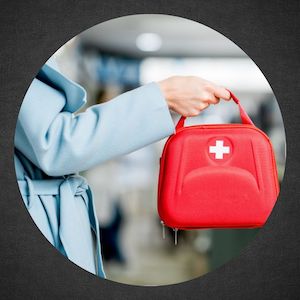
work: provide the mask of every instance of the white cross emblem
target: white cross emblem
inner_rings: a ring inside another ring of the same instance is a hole
[[[230,147],[228,146],[224,146],[224,141],[222,140],[216,140],[216,145],[214,146],[209,146],[209,153],[214,153],[215,155],[215,159],[223,159],[223,155],[225,154],[229,154],[230,152]]]

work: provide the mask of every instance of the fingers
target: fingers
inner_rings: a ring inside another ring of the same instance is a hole
[[[218,98],[214,95],[211,95],[213,96],[209,99],[208,103],[211,104],[218,104],[220,102],[220,98]]]
[[[214,95],[219,98],[221,98],[225,100],[230,100],[231,98],[230,92],[225,88],[220,86],[215,86],[214,89]]]
[[[205,81],[204,88],[208,94],[212,94],[213,95],[208,95],[208,97],[207,97],[209,101],[208,102],[212,104],[216,104],[220,101],[220,97],[221,98],[225,100],[230,100],[231,98],[230,92],[224,87],[222,86],[220,86],[209,81]]]
[[[197,102],[188,109],[188,114],[189,112],[190,116],[196,116],[200,114],[203,110],[207,109],[210,105],[210,104],[214,104],[218,103],[219,99],[215,100],[217,101],[211,102]]]
[[[206,102],[199,102],[194,100],[192,101],[187,101],[182,103],[183,105],[174,107],[173,110],[186,117],[193,117],[198,116],[201,112],[202,111],[206,109],[210,104]]]

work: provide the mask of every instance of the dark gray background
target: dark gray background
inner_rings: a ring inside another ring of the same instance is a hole
[[[300,297],[300,191],[298,182],[300,163],[299,157],[300,147],[299,96],[300,64],[299,25],[300,1],[186,1],[123,1],[55,1],[0,1],[1,29],[1,70],[0,75],[1,93],[0,144],[1,148],[0,171],[1,188],[0,193],[0,243],[1,248],[0,267],[0,299],[8,299],[152,299],[296,299]],[[227,36],[245,51],[256,63],[269,81],[278,100],[284,119],[287,136],[287,159],[286,172],[280,197],[266,225],[241,255],[219,269],[200,278],[178,285],[152,288],[128,286],[100,279],[77,267],[62,256],[50,245],[35,226],[24,206],[16,184],[13,163],[13,136],[17,114],[23,97],[33,77],[49,56],[68,40],[82,31],[100,22],[116,17],[137,13],[161,13],[185,17],[207,25]]]

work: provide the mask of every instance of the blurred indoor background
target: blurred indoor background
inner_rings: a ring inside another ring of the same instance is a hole
[[[283,176],[285,163],[285,132],[279,107],[268,83],[261,72],[251,59],[237,46],[221,34],[201,24],[181,18],[164,15],[134,15],[111,20],[88,29],[68,42],[55,53],[56,60],[62,72],[86,88],[88,95],[88,102],[84,109],[91,105],[105,102],[122,93],[152,81],[157,81],[172,75],[196,75],[223,85],[232,90],[238,97],[256,125],[264,131],[271,138],[275,151],[280,182]],[[161,285],[181,282],[197,277],[214,269],[236,256],[247,243],[253,239],[258,230],[204,230],[180,231],[178,245],[174,246],[172,230],[167,231],[166,239],[162,240],[162,230],[156,207],[156,200],[159,159],[165,140],[128,155],[116,158],[84,173],[94,192],[100,227],[105,270],[108,279],[129,284],[146,285]],[[232,103],[223,102],[204,111],[197,117],[188,120],[187,124],[206,123],[223,123],[240,122],[237,107]],[[173,113],[174,121],[180,117]]]

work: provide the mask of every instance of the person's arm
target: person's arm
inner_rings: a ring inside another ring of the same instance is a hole
[[[15,142],[16,147],[29,159],[47,174],[51,176],[61,176],[85,170],[102,162],[133,151],[170,135],[174,132],[174,125],[166,102],[158,84],[154,82],[123,94],[106,103],[92,106],[84,112],[74,116],[71,112],[64,111],[65,97],[62,93],[39,80],[35,78],[25,97],[19,114],[16,131]]]
[[[70,82],[54,69],[45,65],[40,74],[42,80],[35,79],[26,94],[19,114],[15,137],[15,145],[26,157],[47,174],[51,176],[61,176],[85,170],[102,162],[133,151],[170,135],[174,132],[174,125],[170,115],[169,108],[184,116],[194,116],[198,114],[210,104],[216,104],[223,98],[229,101],[230,93],[224,88],[195,76],[177,76],[171,77],[157,83],[151,83],[121,95],[103,104],[92,106],[84,112],[75,116],[70,111],[78,110],[78,103],[82,104],[84,91],[75,84]],[[57,89],[46,83],[49,76]]]

